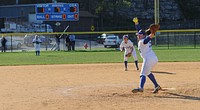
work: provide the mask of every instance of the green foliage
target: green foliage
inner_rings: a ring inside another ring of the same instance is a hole
[[[96,14],[101,17],[99,18],[102,19],[103,19],[105,25],[109,27],[114,26],[125,25],[121,23],[124,23],[124,21],[127,21],[128,17],[124,15],[127,15],[123,13],[127,13],[125,12],[130,9],[132,2],[131,4],[131,0],[98,0],[98,3],[96,8],[95,9]]]
[[[200,6],[199,8],[200,4],[200,1],[198,0],[175,0],[179,5],[183,14],[184,14],[185,18],[192,19],[199,19],[200,15],[199,16],[200,10]]]
[[[65,3],[76,2],[81,4],[81,8],[91,12],[91,13],[101,15],[104,19],[108,21],[111,20],[111,17],[121,16],[118,12],[123,9],[127,8],[127,9],[131,7],[133,0],[57,0],[57,2],[61,2]],[[199,13],[200,11],[200,1],[198,0],[175,0],[179,5],[180,9],[181,7],[182,12],[186,18],[191,19],[195,19],[200,17]],[[19,0],[19,4],[28,4],[45,3],[50,3],[53,1],[51,0]],[[16,0],[1,0],[0,6],[1,5],[10,5],[15,4]],[[119,19],[115,19],[119,22],[121,21]]]

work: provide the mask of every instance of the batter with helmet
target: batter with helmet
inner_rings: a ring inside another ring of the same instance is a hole
[[[135,24],[136,29],[138,32],[137,31],[138,45],[138,49],[143,60],[143,62],[140,74],[140,83],[138,88],[132,90],[133,93],[142,92],[143,92],[145,81],[146,83],[146,75],[151,80],[155,87],[154,88],[153,93],[157,93],[161,88],[159,84],[157,82],[154,76],[151,71],[152,68],[158,63],[158,59],[156,55],[152,49],[151,45],[151,41],[154,36],[156,32],[160,27],[159,25],[155,24],[150,25],[149,29],[145,33],[141,28],[138,21],[138,18],[134,18],[133,21]]]
[[[138,64],[138,60],[137,56],[133,43],[128,39],[128,35],[124,35],[123,38],[123,40],[120,45],[120,51],[123,52],[121,51],[125,50],[124,55],[124,59],[125,71],[129,70],[128,69],[128,58],[132,56],[133,56],[135,63],[136,69],[139,70]]]

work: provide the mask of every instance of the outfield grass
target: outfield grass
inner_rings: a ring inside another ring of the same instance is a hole
[[[10,65],[29,65],[44,64],[42,65],[51,64],[75,64],[94,63],[116,63],[123,62],[123,53],[113,50],[107,51],[103,50],[99,50],[97,51],[84,51],[68,52],[60,51],[62,52],[53,51],[49,51],[41,52],[41,56],[35,56],[35,52],[22,52],[4,53],[0,53],[0,64],[1,66]],[[200,49],[169,49],[171,50],[165,49],[156,49],[154,50],[158,57],[160,62],[196,62],[200,61]],[[143,62],[142,61],[138,53],[139,62]],[[133,62],[133,58],[132,58],[128,61]]]

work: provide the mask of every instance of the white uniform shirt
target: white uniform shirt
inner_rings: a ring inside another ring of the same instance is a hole
[[[132,52],[134,48],[133,44],[129,39],[127,43],[126,44],[123,40],[120,45],[120,50],[122,51],[124,47],[125,51],[126,54]]]
[[[35,51],[40,51],[40,44],[42,43],[40,39],[38,38],[39,39],[34,38],[33,41],[35,49]]]
[[[142,58],[146,58],[146,57],[151,56],[154,57],[152,56],[156,56],[152,49],[151,42],[150,40],[147,44],[142,43],[144,42],[144,39],[140,39],[142,40],[139,40],[138,45],[138,49]]]

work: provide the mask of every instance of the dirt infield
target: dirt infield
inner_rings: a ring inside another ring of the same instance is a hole
[[[0,66],[0,110],[197,110],[200,106],[200,62],[192,62],[188,63],[159,63],[154,70],[155,76],[163,89],[157,94],[152,94],[153,85],[148,78],[147,80],[144,93],[137,93],[135,94],[131,93],[132,88],[137,87],[139,82],[139,71],[136,71],[133,64],[129,64],[129,71],[124,71],[123,63],[117,64],[84,64],[62,65],[48,65],[40,66],[42,65],[28,66]]]

